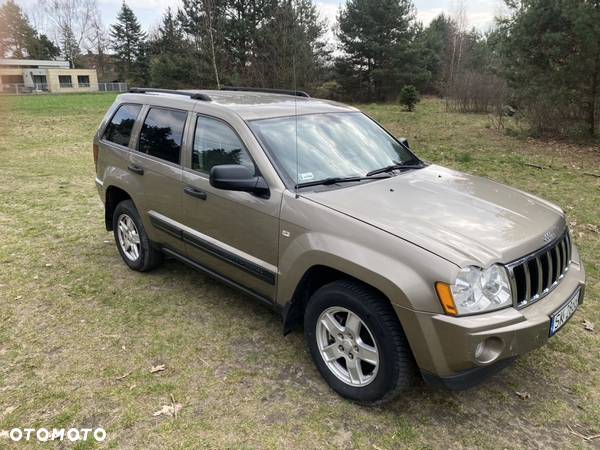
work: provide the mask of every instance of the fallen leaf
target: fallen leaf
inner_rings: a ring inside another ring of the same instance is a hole
[[[115,378],[115,380],[122,380],[129,376],[130,374],[131,376],[132,371],[130,371],[122,375]]]
[[[15,300],[19,300],[23,298],[23,296],[21,295],[18,296],[17,297],[16,295]]]
[[[163,405],[161,409],[153,413],[153,416],[159,416],[163,415],[171,417],[175,417],[182,407],[182,405],[178,403],[176,403],[172,405]]]
[[[532,396],[527,392],[519,392],[517,391],[514,393],[522,399],[528,399]]]
[[[163,364],[158,364],[160,365],[153,366],[151,367],[150,372],[151,373],[155,373],[160,372],[166,370],[166,366]]]
[[[585,320],[582,322],[584,326],[585,331],[586,330],[592,332],[594,331],[594,324],[591,322],[587,320]]]

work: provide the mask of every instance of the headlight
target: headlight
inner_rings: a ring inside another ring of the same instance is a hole
[[[478,267],[471,266],[461,269],[453,285],[441,283],[436,283],[436,289],[446,313],[453,315],[469,314],[492,311],[510,306],[512,302],[511,288],[506,269],[502,266],[495,264],[484,270]]]

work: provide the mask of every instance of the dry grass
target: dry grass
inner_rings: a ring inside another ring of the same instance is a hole
[[[171,260],[150,275],[132,272],[121,262],[111,235],[104,230],[102,208],[94,187],[90,139],[112,97],[108,95],[74,95],[0,99],[0,312],[0,430],[16,427],[105,427],[108,433],[107,448],[270,447],[303,448],[331,447],[344,448],[448,448],[583,447],[595,445],[569,432],[568,426],[585,435],[600,433],[600,314],[596,305],[600,292],[600,179],[582,172],[600,172],[599,149],[513,138],[491,129],[485,116],[447,114],[439,101],[425,100],[414,114],[403,112],[399,106],[365,105],[365,109],[399,135],[407,136],[420,155],[438,163],[496,179],[556,201],[567,211],[588,270],[587,302],[567,327],[544,348],[534,351],[481,387],[457,394],[421,386],[386,407],[368,409],[343,400],[329,390],[311,363],[300,331],[283,338],[278,317],[244,296]],[[183,405],[177,419],[151,415],[172,399]],[[596,324],[596,332],[585,331],[581,323],[584,318]],[[151,375],[150,367],[165,363],[166,370]],[[536,163],[553,169],[538,170],[522,163]],[[515,392],[528,392],[531,398],[521,399]]]

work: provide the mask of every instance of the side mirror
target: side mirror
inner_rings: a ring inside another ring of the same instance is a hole
[[[218,189],[253,193],[262,197],[269,198],[269,189],[267,184],[263,177],[255,175],[248,167],[241,165],[218,165],[212,167],[209,174],[209,179],[210,185]]]
[[[405,138],[399,138],[399,140],[400,144],[409,149],[410,149],[410,146],[408,140]]]

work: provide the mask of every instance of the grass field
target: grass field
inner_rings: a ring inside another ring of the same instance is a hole
[[[567,212],[575,241],[580,247],[588,274],[587,301],[568,326],[544,347],[529,354],[482,386],[459,394],[421,386],[383,408],[367,408],[348,403],[329,390],[311,363],[300,331],[283,338],[280,318],[250,299],[172,260],[148,275],[128,270],[118,255],[111,233],[104,230],[102,206],[95,189],[91,139],[100,119],[114,98],[108,94],[0,98],[0,431],[18,427],[105,427],[109,437],[102,447],[140,449],[218,447],[245,448],[566,448],[600,447],[600,439],[588,442],[568,429],[587,436],[600,433],[600,178],[585,173],[600,173],[600,149],[513,137],[492,128],[488,117],[445,113],[442,102],[429,99],[420,104],[416,113],[407,113],[393,105],[364,105],[364,109],[400,136],[406,136],[421,156],[437,163],[495,179],[555,201]],[[182,407],[176,419],[152,414],[171,402],[171,395]],[[165,370],[151,375],[150,367],[164,363]],[[595,331],[584,330],[584,319],[597,325]],[[76,448],[94,448],[90,441]],[[0,449],[9,443],[0,437]],[[544,166],[540,170],[524,163]],[[14,448],[29,447],[22,442]]]

